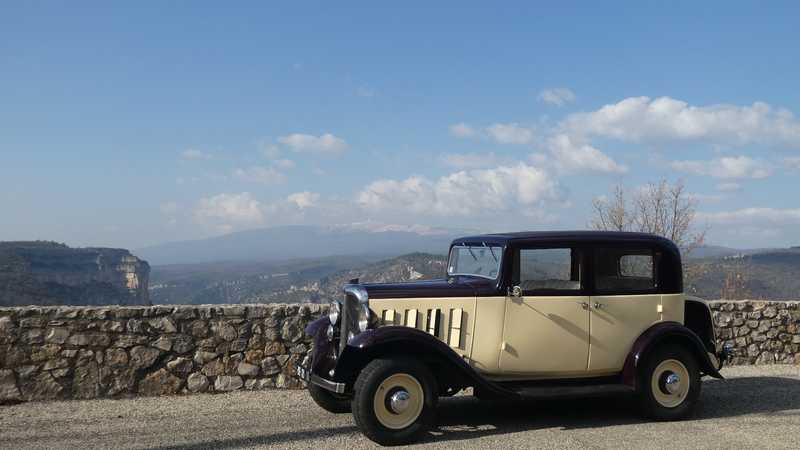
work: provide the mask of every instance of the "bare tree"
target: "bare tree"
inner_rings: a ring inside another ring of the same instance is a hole
[[[676,244],[685,255],[704,243],[706,228],[696,230],[695,222],[696,212],[696,201],[687,192],[683,181],[679,180],[674,185],[662,180],[657,183],[650,183],[629,195],[620,184],[615,187],[611,197],[600,197],[593,200],[594,216],[590,223],[591,228],[599,230],[630,231],[647,232],[668,238]]]

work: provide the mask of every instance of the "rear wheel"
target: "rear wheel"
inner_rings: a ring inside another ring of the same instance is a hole
[[[316,385],[312,383],[308,383],[308,389],[312,398],[317,405],[329,412],[338,414],[341,413],[347,413],[351,411],[351,404],[349,398],[336,394]]]
[[[638,386],[639,403],[644,415],[656,420],[678,420],[688,417],[693,413],[701,391],[701,380],[697,362],[693,354],[683,347],[675,345],[668,345],[656,349],[647,358],[640,374]]]
[[[438,393],[434,379],[427,367],[420,363],[409,359],[379,359],[371,362],[361,371],[355,385],[355,392],[352,404],[353,415],[357,426],[366,437],[381,445],[392,445],[405,444],[413,441],[430,428],[433,424]]]

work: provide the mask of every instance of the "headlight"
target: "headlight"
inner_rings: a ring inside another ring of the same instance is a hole
[[[360,309],[358,325],[360,332],[365,332],[368,328],[369,324],[370,312],[369,305],[363,304]]]
[[[329,325],[329,326],[326,331],[326,336],[330,342],[331,341],[332,341],[335,333],[333,325]]]
[[[338,321],[340,313],[341,307],[339,302],[334,301],[330,304],[329,315],[328,315],[331,325],[336,325]]]

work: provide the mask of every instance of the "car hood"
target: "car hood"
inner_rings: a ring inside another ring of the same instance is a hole
[[[487,295],[496,295],[498,291],[496,281],[475,277],[467,277],[459,276],[446,279],[427,280],[393,283],[365,283],[361,285],[367,290],[370,299],[400,298],[454,297],[465,297]]]

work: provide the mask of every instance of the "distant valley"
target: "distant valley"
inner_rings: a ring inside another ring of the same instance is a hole
[[[18,305],[167,304],[192,304],[326,302],[341,296],[341,286],[352,278],[382,282],[418,280],[444,277],[446,267],[445,253],[455,232],[377,231],[315,227],[280,227],[232,234],[206,240],[179,242],[129,252],[123,249],[86,248],[77,249],[50,242],[0,242],[0,306]],[[685,263],[685,292],[709,299],[800,299],[800,248],[742,250],[710,246],[697,249]]]

